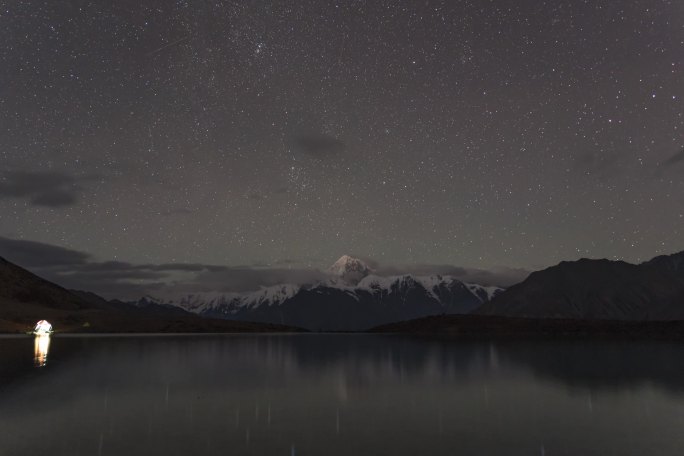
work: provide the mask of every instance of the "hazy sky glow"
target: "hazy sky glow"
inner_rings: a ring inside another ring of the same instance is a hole
[[[18,1],[3,2],[0,24],[0,236],[52,244],[91,255],[93,259],[157,265],[175,263],[306,269],[326,267],[344,253],[361,255],[385,264],[453,265],[486,268],[499,265],[534,268],[584,256],[641,260],[684,249],[684,3],[680,1],[503,1],[352,2]]]

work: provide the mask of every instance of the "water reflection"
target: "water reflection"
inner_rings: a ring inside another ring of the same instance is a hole
[[[0,340],[0,454],[95,454],[160,455],[201,453],[205,455],[251,455],[323,454],[331,456],[352,454],[403,455],[559,454],[572,455],[681,455],[684,396],[684,345],[636,343],[466,342],[378,336],[298,335],[290,336],[103,337],[59,337],[52,342],[49,367],[34,370],[25,354],[30,339]],[[17,365],[17,352],[26,366],[12,373],[8,366]],[[32,438],[31,429],[43,429],[41,439]],[[40,413],[35,413],[35,403],[41,404]]]
[[[49,334],[41,334],[35,336],[34,341],[34,365],[37,367],[41,367],[45,366],[47,362],[47,358],[50,346],[51,339]]]

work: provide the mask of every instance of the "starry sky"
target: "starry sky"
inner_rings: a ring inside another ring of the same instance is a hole
[[[78,1],[0,0],[0,235],[5,244],[81,256],[77,263],[156,267],[178,264],[303,271],[325,268],[345,252],[385,265],[449,265],[490,270],[500,267],[534,269],[585,256],[638,261],[684,249],[684,2],[674,0],[368,1]],[[34,255],[28,263],[46,263],[45,255]]]

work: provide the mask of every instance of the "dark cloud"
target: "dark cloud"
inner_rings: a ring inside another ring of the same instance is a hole
[[[227,266],[192,263],[137,264],[119,261],[94,261],[92,255],[75,250],[38,242],[0,237],[0,256],[66,288],[79,289],[94,292],[108,298],[135,299],[162,289],[167,292],[185,293],[203,291],[239,292],[256,290],[261,287],[285,283],[302,284],[326,278],[322,272],[309,269],[294,269],[279,267]]]
[[[296,149],[311,156],[319,158],[335,155],[343,152],[346,148],[345,143],[339,139],[329,135],[323,134],[300,134],[302,135],[295,136],[292,141]]]
[[[308,284],[324,280],[330,276],[318,269],[290,267],[297,261],[285,259],[276,262],[274,266],[264,265],[234,266],[212,265],[197,263],[136,264],[120,261],[94,261],[91,254],[44,243],[0,237],[0,256],[29,269],[33,272],[64,287],[91,291],[107,298],[132,299],[162,291],[166,294],[176,294],[199,292],[245,292],[283,283],[298,284]],[[371,259],[364,259],[378,276],[387,276],[408,274],[417,275],[449,275],[464,281],[488,285],[507,286],[522,281],[530,272],[519,269],[498,268],[490,271],[449,265],[420,264],[403,266],[382,265]]]
[[[162,271],[147,270],[134,266],[127,268],[117,268],[113,269],[99,268],[99,264],[95,263],[84,267],[77,267],[72,270],[65,269],[52,271],[60,278],[68,278],[73,279],[71,283],[77,283],[81,285],[77,287],[89,291],[89,286],[92,286],[94,280],[110,282],[152,280],[160,280],[168,278],[168,274]]]
[[[133,299],[159,291],[163,291],[165,295],[174,294],[184,294],[198,292],[243,292],[257,290],[261,287],[287,283],[301,284],[314,282],[326,278],[325,274],[319,271],[304,269],[234,267],[207,265],[170,264],[162,265],[138,265],[123,263],[115,265],[99,263],[80,265],[74,268],[35,270],[45,273],[49,279],[69,288],[82,289],[100,294],[108,298]]]
[[[363,261],[367,263],[372,270],[374,274],[382,276],[390,276],[408,274],[419,276],[438,275],[454,277],[464,282],[475,283],[486,286],[492,286],[507,287],[520,282],[528,276],[530,271],[524,269],[520,269],[503,267],[496,267],[489,270],[474,268],[463,267],[445,264],[424,264],[402,265],[383,265],[376,261],[364,258]]]
[[[82,183],[93,178],[93,176],[76,176],[57,171],[7,171],[0,178],[0,198],[26,198],[33,206],[58,207],[69,206],[75,204],[83,190]]]
[[[140,266],[149,269],[165,271],[197,272],[206,270],[209,271],[218,271],[227,269],[227,266],[214,265],[210,265],[195,263],[165,263],[167,264],[151,265],[146,265]]]
[[[38,274],[68,289],[80,290],[93,292],[102,297],[109,299],[118,299],[124,301],[134,301],[146,296],[154,296],[163,290],[167,289],[169,285],[166,281],[145,280],[136,282],[131,280],[114,280],[107,278],[89,277],[87,283],[85,282],[86,278],[80,275],[70,276],[58,276],[52,277]]]
[[[243,292],[256,290],[262,287],[286,283],[295,284],[313,283],[327,278],[326,274],[320,271],[311,269],[269,268],[234,267],[219,271],[208,271],[199,273],[192,285],[199,291]]]
[[[465,274],[466,270],[467,269],[451,265],[432,265],[426,264],[404,265],[383,265],[378,262],[371,259],[364,258],[363,261],[373,270],[374,274],[382,276],[388,276],[408,274],[415,275],[449,275],[456,276]]]
[[[24,267],[47,267],[84,265],[90,260],[90,255],[82,252],[53,245],[40,242],[0,237],[0,255],[10,261],[18,264]]]
[[[299,263],[299,261],[293,259],[289,259],[285,258],[286,259],[280,259],[273,262],[273,264],[280,265],[291,265]]]
[[[69,206],[75,204],[77,201],[77,197],[76,193],[70,193],[69,191],[57,189],[51,193],[38,194],[31,198],[30,201],[33,205],[40,206],[52,207]],[[74,188],[74,190],[78,190],[78,188]]]
[[[466,274],[466,269],[457,266],[447,265],[433,265],[424,264],[420,265],[394,266],[381,266],[375,271],[379,275],[390,275],[407,274],[423,276],[428,275],[440,275],[461,276]]]
[[[662,164],[662,165],[667,167],[679,164],[679,163],[684,162],[684,146],[680,151],[673,155]]]
[[[455,276],[466,282],[476,283],[487,286],[492,286],[507,287],[521,282],[527,278],[531,271],[521,268],[495,267],[490,270],[486,270],[473,268],[465,268],[465,274]]]
[[[90,262],[77,265],[67,265],[77,270],[92,273],[107,272],[112,273],[140,271],[173,272],[197,272],[207,270],[222,270],[227,267],[222,266],[208,265],[193,263],[176,263],[154,264],[134,264],[126,262],[116,261],[107,261],[103,262]]]

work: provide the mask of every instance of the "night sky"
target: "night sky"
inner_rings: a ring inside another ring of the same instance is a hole
[[[326,267],[344,253],[358,255],[388,267],[403,269],[455,266],[489,270],[500,266],[534,269],[586,256],[639,261],[684,249],[684,7],[680,0],[608,1],[313,1],[286,2],[238,1],[4,1],[0,3],[0,252],[35,269],[50,268],[133,280],[164,281],[174,271],[195,272],[207,265],[280,274],[263,282]],[[236,288],[258,287],[259,279]]]

